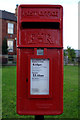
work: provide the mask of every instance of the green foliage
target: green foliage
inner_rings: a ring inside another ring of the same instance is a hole
[[[78,107],[79,109],[78,102],[78,91],[79,93],[78,88],[78,66],[64,66],[64,95],[63,93],[64,99],[64,109],[63,114],[59,115],[49,116],[45,116],[45,118],[49,118],[49,119],[50,120],[50,118],[64,118],[64,119],[66,118],[70,118],[75,119],[73,118],[78,118]],[[10,66],[6,67],[3,67],[2,70],[2,109],[3,107],[2,112],[3,119],[4,118],[26,118],[28,120],[29,117],[30,119],[31,120],[31,118],[34,118],[34,116],[22,115],[18,115],[16,112],[16,67],[14,66]],[[56,100],[55,103],[56,105]],[[54,85],[53,86],[54,88]]]
[[[67,56],[67,54],[65,50],[64,51],[64,56]]]
[[[68,58],[70,62],[73,61],[75,61],[73,60],[77,57],[76,56],[75,50],[68,46],[66,52],[67,50],[68,56]]]
[[[2,54],[7,54],[8,52],[7,47],[8,49],[7,43],[7,39],[5,37],[2,43]]]

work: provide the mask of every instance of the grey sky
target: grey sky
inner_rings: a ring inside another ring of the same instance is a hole
[[[0,4],[0,8],[1,10],[5,10],[11,12],[13,12],[14,14],[15,10],[16,4],[20,4],[18,5],[23,4],[59,4],[63,6],[63,38],[64,48],[67,48],[67,46],[70,46],[75,49],[78,49],[78,4],[79,0],[12,0],[14,1],[8,0],[1,0]]]

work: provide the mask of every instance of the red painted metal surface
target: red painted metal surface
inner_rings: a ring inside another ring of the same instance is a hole
[[[62,6],[58,5],[20,5],[18,9],[18,21],[17,48],[17,113],[23,115],[57,115],[62,113],[63,111],[63,10]],[[48,59],[49,61],[49,94],[32,95],[30,92],[31,82],[31,59]],[[37,55],[37,51],[40,47],[43,51],[43,54],[41,55]]]

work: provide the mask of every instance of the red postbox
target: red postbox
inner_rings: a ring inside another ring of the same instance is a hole
[[[17,113],[23,115],[57,115],[62,113],[63,111],[63,9],[61,5],[20,5],[18,9],[18,25],[17,44]]]

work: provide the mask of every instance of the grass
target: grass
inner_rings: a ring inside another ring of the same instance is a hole
[[[64,66],[64,111],[62,115],[52,116],[45,116],[45,118],[53,118],[51,117],[56,118],[78,118],[78,66]],[[7,68],[7,66],[2,68],[2,117],[5,118],[28,118],[26,119],[30,118],[34,118],[34,116],[25,116],[16,114],[16,67],[14,66],[8,66]]]

